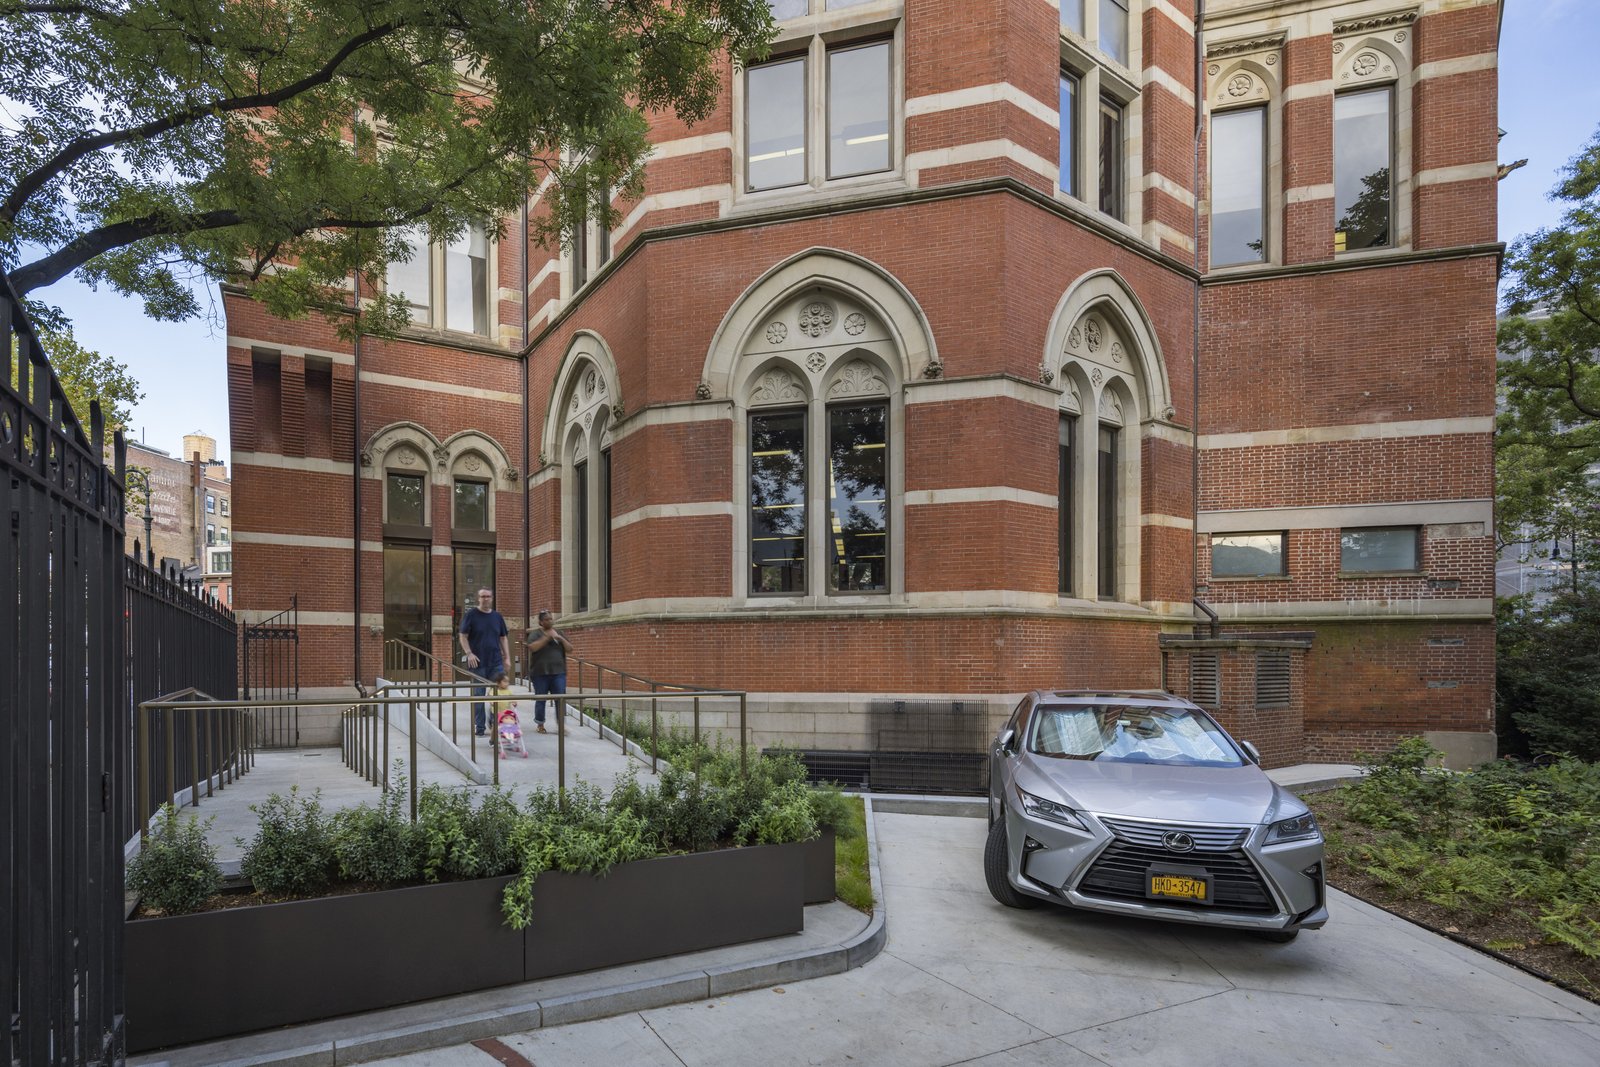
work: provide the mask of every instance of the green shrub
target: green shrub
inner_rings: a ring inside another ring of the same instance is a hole
[[[837,838],[847,838],[862,832],[855,817],[855,807],[860,802],[845,796],[838,785],[832,783],[813,786],[809,797],[814,819],[819,829],[833,829]]]
[[[258,891],[272,895],[307,896],[323,891],[331,882],[338,867],[338,857],[335,852],[333,823],[320,806],[320,792],[302,800],[297,786],[292,786],[289,795],[271,794],[263,804],[250,806],[259,818],[258,832],[245,853],[241,869]]]
[[[145,904],[164,913],[173,915],[193,912],[221,888],[222,875],[216,860],[217,849],[206,839],[206,831],[214,819],[207,819],[203,825],[194,814],[181,820],[174,806],[169,803],[160,808],[157,825],[127,868],[127,887],[139,894]]]
[[[334,818],[333,843],[341,877],[348,881],[393,885],[418,881],[420,870],[417,856],[416,831],[403,807],[409,787],[405,774],[396,772],[376,809],[365,805],[339,812]]]
[[[777,844],[807,841],[817,837],[819,832],[813,812],[809,789],[804,782],[791,780],[772,790],[741,820],[735,831],[734,838],[737,843]]]
[[[511,843],[518,856],[517,878],[505,889],[502,909],[508,925],[521,930],[531,921],[534,886],[540,873],[550,870],[601,875],[617,864],[652,857],[661,853],[653,831],[637,813],[623,803],[609,804],[593,785],[580,781],[568,790],[564,805],[553,790],[537,790],[529,796],[526,815],[516,824]]]

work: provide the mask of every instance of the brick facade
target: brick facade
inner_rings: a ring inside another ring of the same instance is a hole
[[[751,194],[743,190],[742,82],[727,68],[720,105],[696,128],[654,115],[643,199],[624,203],[607,243],[589,234],[589,277],[575,277],[570,251],[531,246],[510,230],[492,260],[493,327],[481,338],[425,328],[353,346],[324,323],[276,321],[243,293],[227,293],[240,609],[266,616],[300,593],[303,688],[368,683],[383,668],[385,544],[427,544],[430,647],[450,646],[453,555],[473,543],[451,535],[451,486],[474,461],[492,478],[498,605],[517,626],[540,605],[557,609],[581,656],[648,677],[750,690],[758,740],[822,747],[871,747],[849,700],[869,696],[978,701],[997,721],[1029,686],[1158,686],[1162,638],[1195,627],[1194,597],[1215,606],[1228,627],[1307,634],[1295,664],[1297,718],[1280,732],[1249,720],[1276,758],[1341,758],[1409,731],[1429,731],[1457,753],[1492,751],[1492,473],[1496,3],[1420,0],[1405,11],[1321,0],[1277,8],[1236,0],[1207,4],[1204,78],[1225,77],[1242,54],[1268,89],[1271,155],[1265,263],[1206,271],[1209,189],[1194,187],[1195,97],[1225,107],[1225,87],[1197,85],[1192,2],[1134,3],[1128,63],[1099,59],[1092,43],[1057,34],[1057,7],[1042,0],[880,2],[779,26],[784,48],[827,47],[854,34],[893,42],[892,167],[882,175]],[[1387,249],[1335,254],[1333,104],[1353,49],[1382,53],[1396,96],[1393,238]],[[826,412],[843,397],[883,405],[889,426],[881,593],[830,595]],[[767,599],[750,576],[749,415],[769,405],[808,414],[807,592]],[[1057,81],[1065,63],[1125,109],[1125,222],[1057,191]],[[1369,576],[1340,571],[1342,528],[1418,526],[1423,553],[1415,573]],[[1214,534],[1287,530],[1288,574],[1271,580],[1212,579]],[[385,526],[384,477],[395,470],[426,474],[431,521],[423,531]],[[1064,425],[1076,436],[1064,508],[1057,441]],[[1115,469],[1115,504],[1102,511],[1101,470]],[[1115,440],[1113,469],[1097,460],[1100,440]]]

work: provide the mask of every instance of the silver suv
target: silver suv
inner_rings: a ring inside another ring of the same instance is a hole
[[[1272,782],[1258,766],[1259,756],[1248,742],[1237,742],[1201,709],[1187,700],[1156,692],[1037,691],[1027,695],[994,740],[990,756],[989,829],[984,870],[990,891],[1001,904],[1022,909],[1046,900],[1097,911],[1256,931],[1272,940],[1287,941],[1326,922],[1322,837],[1313,814],[1298,798]]]

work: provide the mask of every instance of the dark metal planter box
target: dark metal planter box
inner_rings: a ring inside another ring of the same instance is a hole
[[[835,872],[836,863],[835,834],[833,828],[823,829],[819,838],[801,845],[805,855],[805,905],[825,903],[834,899],[836,895]]]
[[[522,932],[503,924],[500,899],[509,878],[439,884],[125,923],[128,1048],[138,1052],[577,972],[798,932],[803,928],[806,860],[804,845],[760,846],[621,864],[604,877],[546,872],[535,883],[534,921]]]
[[[533,980],[798,932],[804,927],[804,845],[750,847],[689,855],[664,857],[620,865],[602,878],[553,872],[542,874],[534,885],[534,917],[527,931],[525,979]]]

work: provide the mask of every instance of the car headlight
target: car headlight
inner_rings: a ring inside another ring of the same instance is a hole
[[[1320,836],[1320,831],[1314,816],[1310,811],[1303,814],[1276,822],[1270,825],[1266,838],[1266,843],[1271,844],[1312,839]]]
[[[1077,811],[1066,805],[1030,794],[1018,788],[1017,793],[1024,812],[1037,818],[1062,824],[1086,832],[1090,830]]]

